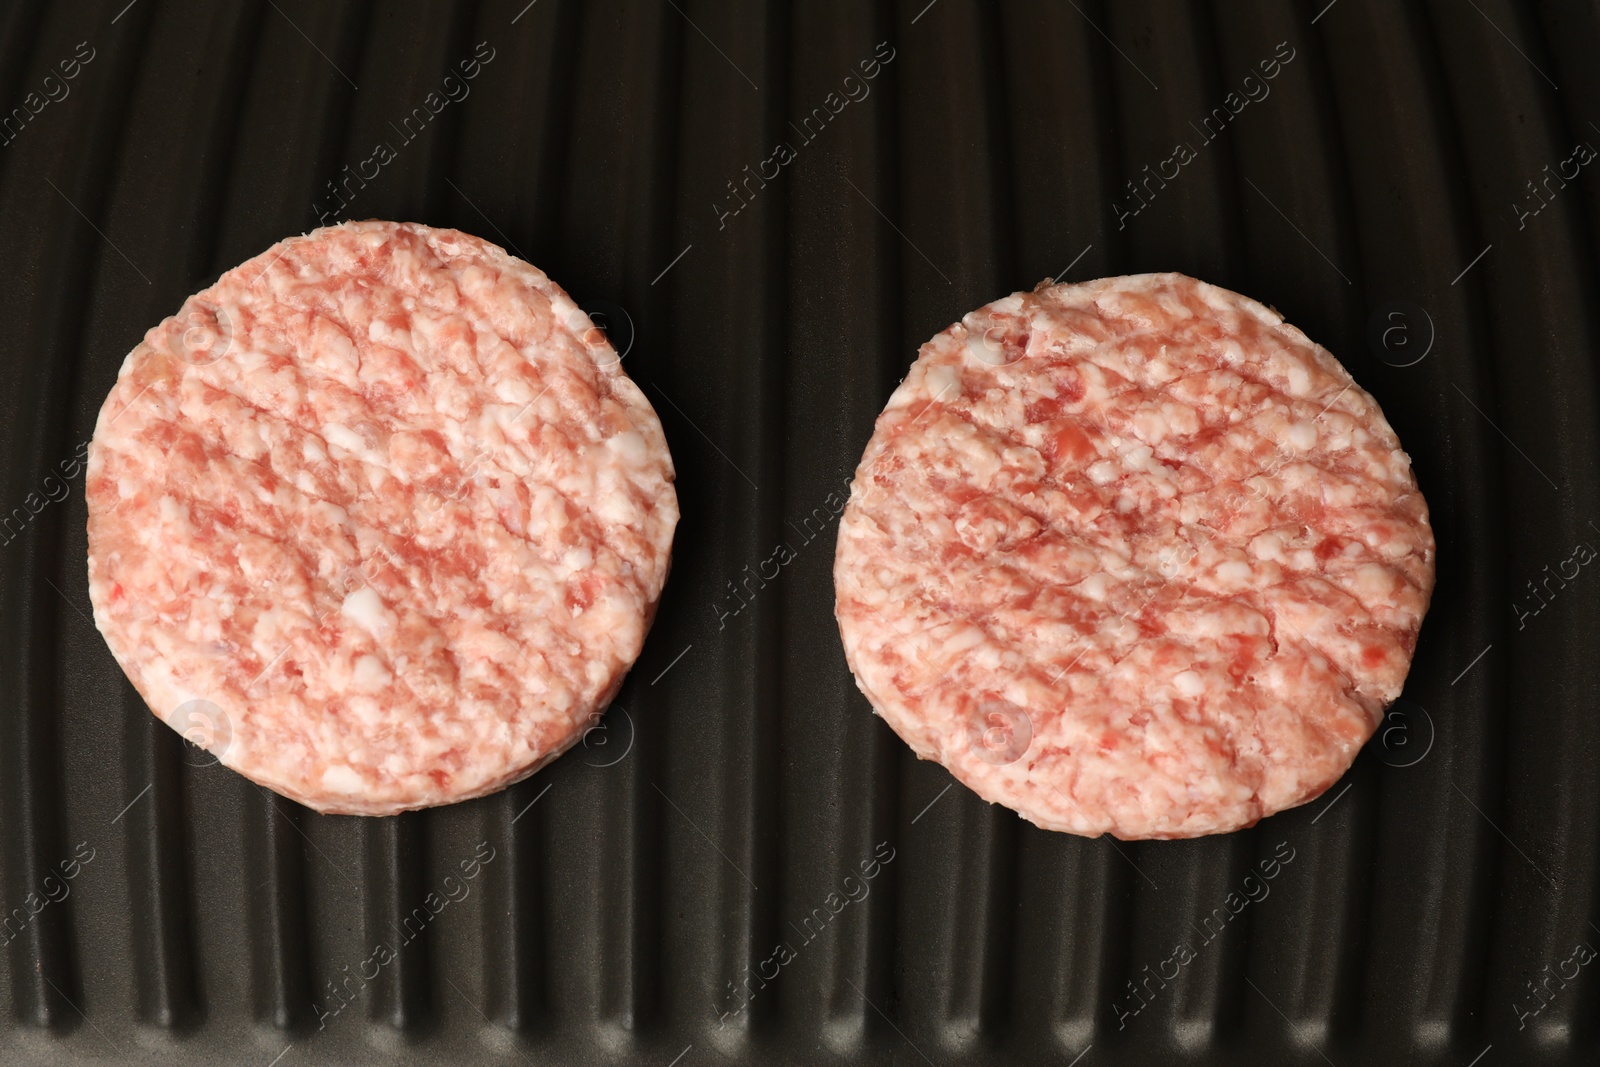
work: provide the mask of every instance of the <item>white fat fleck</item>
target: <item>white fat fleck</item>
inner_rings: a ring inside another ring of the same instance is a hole
[[[352,676],[357,687],[366,690],[380,689],[392,682],[392,675],[379,658],[368,654],[358,657],[354,664]]]
[[[337,423],[328,423],[322,429],[322,435],[329,444],[357,453],[364,451],[366,447],[364,439],[353,431]]]
[[[1201,421],[1197,412],[1188,406],[1175,403],[1164,403],[1161,408],[1168,431],[1191,436],[1201,428]]]
[[[556,292],[548,294],[551,314],[556,321],[566,324],[573,333],[581,337],[592,325],[592,320],[579,306],[563,293]]]
[[[1087,405],[1093,405],[1102,403],[1110,396],[1110,390],[1102,369],[1095,364],[1085,362],[1081,368],[1084,393],[1082,402]]]
[[[1361,490],[1355,485],[1347,482],[1321,481],[1321,498],[1329,507],[1342,508],[1355,506],[1361,498]],[[1317,479],[1317,473],[1314,468],[1304,477],[1297,479],[1298,485],[1304,487],[1313,487]]]
[[[1304,397],[1310,394],[1311,388],[1311,375],[1302,363],[1295,361],[1288,368],[1288,377],[1287,390],[1291,396]]]
[[[923,375],[925,392],[930,399],[949,402],[959,395],[960,372],[958,367],[947,364],[938,364],[929,367]]]
[[[1230,584],[1246,583],[1251,578],[1252,570],[1248,563],[1242,561],[1232,560],[1219,564],[1215,570],[1215,575],[1219,581]]]
[[[1356,568],[1354,574],[1357,590],[1371,597],[1381,597],[1390,593],[1396,583],[1393,574],[1387,567],[1377,563],[1368,563]]]
[[[395,623],[392,616],[377,593],[368,585],[347,594],[341,605],[340,612],[342,616],[360,626],[375,637],[381,637],[389,631]]]
[[[1188,697],[1198,696],[1205,689],[1204,682],[1199,673],[1192,670],[1186,670],[1174,676],[1173,681],[1174,688],[1182,695]]]
[[[986,639],[984,631],[976,627],[969,626],[956,631],[940,643],[939,650],[947,656],[952,657],[959,656],[982,645]]]
[[[158,505],[159,514],[164,525],[184,537],[193,537],[193,530],[188,509],[178,500],[170,496],[163,495],[160,499]]]
[[[1097,572],[1084,579],[1076,588],[1083,595],[1096,601],[1104,601],[1107,594],[1107,578],[1105,574]]]
[[[1106,485],[1116,480],[1119,475],[1119,465],[1111,460],[1100,460],[1090,466],[1087,470],[1088,477],[1097,485]]]
[[[599,493],[592,499],[591,506],[596,517],[605,522],[624,527],[638,520],[638,511],[629,492],[624,487],[611,492]]]
[[[1234,294],[1216,286],[1200,282],[1196,290],[1208,308],[1217,313],[1225,322],[1237,315],[1239,310],[1239,300]]]
[[[1315,446],[1318,438],[1317,428],[1309,421],[1298,421],[1291,425],[1287,432],[1287,437],[1290,444],[1297,449],[1303,451],[1309,450]]]
[[[968,329],[966,337],[966,351],[981,363],[992,366],[999,366],[1006,362],[1004,346],[986,331],[977,329]]]
[[[362,777],[345,764],[331,764],[324,771],[321,777],[323,787],[332,793],[351,795],[362,793],[365,789],[365,783]]]
[[[1152,443],[1160,444],[1171,430],[1162,408],[1149,407],[1139,411],[1133,419],[1136,431],[1141,438]]]
[[[649,451],[642,436],[635,431],[626,430],[613,435],[606,440],[607,447],[628,467],[641,467],[649,461]]]
[[[1282,560],[1284,548],[1282,539],[1278,534],[1268,532],[1256,536],[1250,543],[1250,550],[1257,559],[1266,560]]]
[[[1168,291],[1157,294],[1157,301],[1167,316],[1173,319],[1181,319],[1194,317],[1194,313],[1187,305],[1182,295],[1174,291]]]
[[[412,337],[410,329],[398,329],[391,327],[384,317],[380,315],[373,318],[368,327],[368,339],[375,343],[395,348],[407,354],[412,354]]]

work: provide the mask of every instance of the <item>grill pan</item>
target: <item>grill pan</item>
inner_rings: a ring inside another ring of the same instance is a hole
[[[1600,1060],[1596,846],[1600,833],[1595,655],[1600,582],[1574,546],[1600,546],[1595,399],[1597,166],[1576,160],[1600,145],[1600,10],[1577,0],[1160,4],[1143,0],[488,0],[450,4],[417,0],[100,0],[71,6],[19,1],[0,10],[1,104],[0,207],[0,906],[0,1062],[26,1064],[572,1063],[709,1064],[1588,1064]],[[390,819],[321,817],[261,790],[187,745],[146,711],[89,621],[80,450],[123,358],[148,328],[231,265],[322,220],[371,216],[461,227],[540,265],[605,322],[667,428],[683,510],[673,574],[644,653],[601,728],[549,769],[496,797]],[[1332,350],[1379,400],[1412,457],[1438,534],[1438,588],[1401,706],[1346,777],[1319,800],[1237,834],[1185,842],[1121,843],[1040,832],[910,756],[852,685],[831,614],[836,511],[877,413],[922,341],[973,307],[1041,280],[1178,270],[1259,298]],[[1229,907],[1246,874],[1287,854],[1265,893]],[[438,910],[424,902],[474,858],[477,873]],[[494,54],[471,79],[445,81],[483,42]]]

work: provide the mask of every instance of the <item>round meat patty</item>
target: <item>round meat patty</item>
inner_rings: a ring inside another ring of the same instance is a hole
[[[470,234],[371,220],[334,226],[283,241],[224,275],[150,332],[128,357],[100,413],[87,463],[89,569],[95,624],[153,713],[250,779],[324,813],[385,814],[480,796],[526,777],[577,740],[614,695],[640,650],[666,576],[677,513],[671,458],[657,417],[599,328],[543,272]]]
[[[842,516],[835,567],[837,614],[850,669],[873,706],[920,757],[936,759],[983,798],[1006,805],[1045,829],[1132,839],[1186,837],[1233,830],[1316,797],[1343,774],[1402,687],[1434,582],[1434,538],[1408,459],[1376,403],[1329,354],[1260,303],[1174,273],[1041,287],[988,304],[930,340],[878,420]]]

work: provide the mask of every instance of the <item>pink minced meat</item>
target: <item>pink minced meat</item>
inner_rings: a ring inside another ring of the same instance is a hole
[[[639,652],[667,574],[677,510],[671,459],[656,415],[598,328],[544,273],[482,240],[456,231],[376,221],[335,226],[284,241],[229,272],[149,333],[127,359],[100,413],[87,470],[90,594],[97,626],[150,709],[249,778],[324,813],[384,814],[480,796],[527,776],[573,743],[614,695]]]
[[[850,667],[873,706],[921,757],[938,760],[974,791],[1047,829],[1134,839],[1184,837],[1234,830],[1315,797],[1342,775],[1402,688],[1434,582],[1434,536],[1407,457],[1377,405],[1332,356],[1260,303],[1174,273],[1039,288],[991,303],[930,340],[877,422],[841,521],[835,570],[837,614]]]

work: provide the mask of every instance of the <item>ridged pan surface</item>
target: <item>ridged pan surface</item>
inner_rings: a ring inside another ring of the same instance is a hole
[[[1596,253],[1600,245],[1600,8],[1570,0],[1470,0],[1159,3],[1148,0],[492,0],[452,4],[397,0],[99,0],[82,4],[10,3],[0,16],[0,931],[0,1062],[24,1064],[824,1064],[1588,1064],[1600,1059],[1596,845],[1600,842],[1600,620]],[[458,227],[499,243],[541,267],[605,322],[668,430],[682,509],[674,566],[653,633],[603,726],[552,767],[499,796],[398,818],[318,817],[215,765],[146,711],[89,620],[81,450],[125,354],[185,297],[288,233],[367,216]],[[1438,535],[1438,586],[1399,713],[1325,797],[1237,834],[1185,842],[1124,843],[1040,832],[917,760],[870,711],[847,672],[832,613],[833,530],[872,421],[923,341],[967,311],[1039,280],[1178,270],[1262,299],[1332,350],[1380,402],[1413,459]]]

